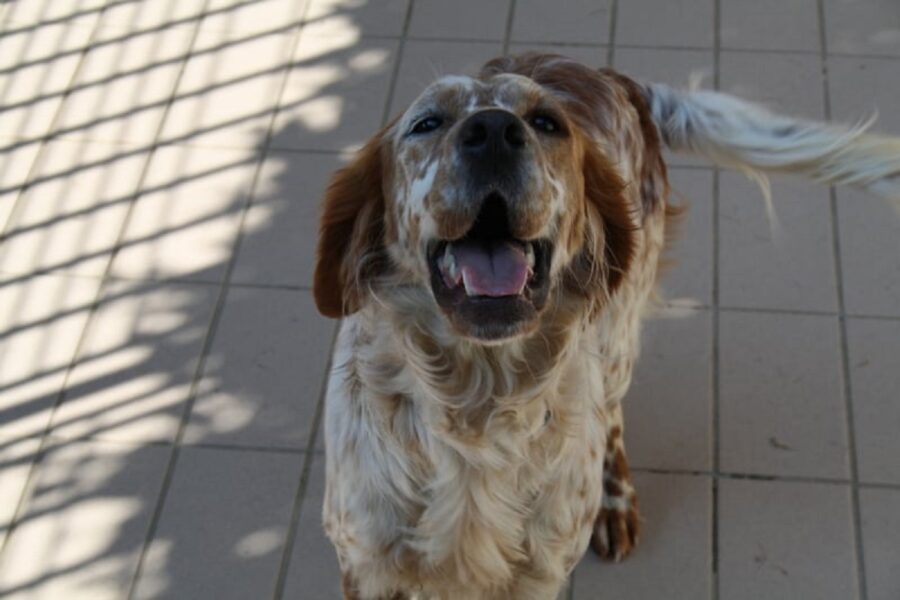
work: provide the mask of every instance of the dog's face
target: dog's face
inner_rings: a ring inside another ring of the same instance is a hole
[[[594,76],[591,106],[561,85],[550,85],[532,70],[531,77],[489,65],[480,78],[446,77],[433,84],[392,124],[373,138],[350,166],[337,173],[325,202],[315,285],[316,299],[324,315],[339,316],[357,309],[379,285],[416,286],[430,290],[435,305],[459,335],[488,343],[531,333],[538,329],[543,312],[563,294],[577,294],[594,301],[608,294],[619,282],[632,254],[633,200],[628,197],[624,180],[631,171],[612,166],[621,156],[607,156],[597,139],[616,119],[594,118],[603,103],[606,82],[596,73],[566,60],[576,77]]]

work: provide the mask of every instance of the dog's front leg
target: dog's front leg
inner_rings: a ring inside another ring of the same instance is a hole
[[[602,559],[618,562],[627,557],[633,550],[638,540],[639,530],[639,516],[636,493],[631,481],[630,473],[626,457],[623,436],[623,420],[620,403],[616,401],[609,412],[606,447],[603,468],[603,479],[604,491],[601,509],[595,521],[591,544],[593,548]]]

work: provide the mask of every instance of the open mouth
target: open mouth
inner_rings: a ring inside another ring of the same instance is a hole
[[[485,340],[497,340],[526,332],[530,323],[534,322],[546,303],[549,289],[549,266],[553,246],[549,240],[519,240],[511,233],[506,200],[498,194],[492,194],[486,198],[472,228],[460,239],[435,242],[431,245],[429,255],[432,289],[436,299],[453,324],[463,334]]]

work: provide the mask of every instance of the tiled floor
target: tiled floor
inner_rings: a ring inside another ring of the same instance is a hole
[[[324,465],[318,428],[324,375],[336,324],[316,316],[309,289],[318,199],[329,174],[345,156],[437,74],[464,71],[505,50],[555,50],[598,65],[610,62],[633,75],[684,85],[692,71],[705,75],[705,82],[810,118],[855,119],[879,108],[881,130],[900,135],[900,5],[894,0],[464,0],[0,0],[0,596],[14,600],[169,598],[182,599],[339,598],[336,561],[319,527]],[[566,595],[574,599],[899,599],[900,576],[900,218],[873,197],[779,178],[773,180],[778,226],[767,221],[758,189],[743,178],[681,155],[671,159],[674,188],[691,204],[664,287],[672,307],[645,328],[644,352],[626,408],[630,449],[646,523],[641,545],[628,563],[606,566],[589,554],[578,567]]]

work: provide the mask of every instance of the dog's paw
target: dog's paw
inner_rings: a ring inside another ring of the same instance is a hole
[[[640,519],[637,507],[636,498],[633,494],[624,504],[616,507],[608,506],[606,500],[595,521],[591,541],[592,548],[603,560],[615,562],[619,562],[629,556],[634,549],[638,541],[640,524]]]

